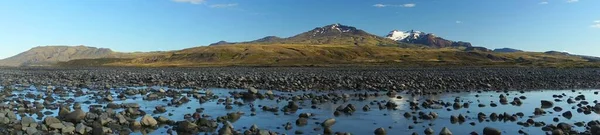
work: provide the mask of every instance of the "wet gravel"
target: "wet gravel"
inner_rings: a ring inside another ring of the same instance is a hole
[[[581,89],[600,88],[600,69],[552,69],[544,68],[540,69],[534,68],[425,68],[421,69],[413,68],[296,68],[255,68],[226,67],[222,68],[79,68],[71,69],[49,68],[30,68],[26,69],[0,68],[0,80],[4,85],[19,84],[29,84],[85,87],[92,89],[104,89],[122,86],[165,86],[175,88],[243,88],[254,87],[260,89],[266,89],[287,91],[308,90],[418,90],[425,91],[448,90],[521,90],[544,89]]]

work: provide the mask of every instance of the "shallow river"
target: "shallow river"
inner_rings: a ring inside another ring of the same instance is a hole
[[[561,121],[572,125],[576,122],[582,122],[586,123],[591,120],[598,120],[600,115],[593,113],[586,115],[577,112],[573,107],[578,104],[569,104],[565,101],[570,97],[574,97],[578,95],[585,95],[588,102],[594,107],[594,100],[599,99],[599,95],[594,94],[595,90],[578,90],[574,92],[570,90],[554,90],[532,91],[521,93],[514,91],[509,92],[507,98],[510,103],[515,97],[526,96],[522,105],[518,106],[509,104],[503,105],[498,102],[500,94],[507,95],[507,93],[492,92],[450,93],[434,95],[412,96],[399,91],[398,95],[404,98],[389,97],[382,93],[383,96],[369,98],[365,101],[358,101],[357,97],[345,102],[340,102],[336,104],[329,102],[317,105],[318,109],[311,109],[311,100],[299,101],[300,109],[295,114],[287,115],[279,111],[279,115],[258,109],[255,116],[250,115],[250,109],[248,105],[240,106],[234,105],[232,109],[228,110],[221,104],[217,104],[216,100],[201,104],[195,99],[178,107],[168,106],[167,113],[153,114],[155,106],[162,105],[167,105],[170,101],[157,100],[151,101],[142,100],[142,95],[131,96],[124,100],[116,98],[121,89],[113,90],[114,103],[138,103],[144,111],[154,116],[164,116],[175,121],[183,120],[183,114],[194,113],[196,108],[205,108],[203,114],[207,114],[215,118],[231,112],[245,112],[242,118],[232,123],[237,131],[255,124],[260,128],[287,134],[293,134],[297,130],[301,130],[306,134],[321,134],[324,130],[314,131],[313,128],[322,127],[314,122],[321,122],[329,118],[335,118],[337,123],[332,126],[333,131],[347,132],[360,135],[373,134],[374,130],[381,127],[385,128],[388,134],[397,135],[415,132],[422,134],[426,127],[431,127],[437,135],[443,127],[447,127],[455,134],[461,135],[470,133],[474,131],[481,134],[484,127],[493,127],[501,130],[506,134],[518,134],[519,130],[532,134],[545,134],[540,127],[524,127],[515,123],[519,121],[524,122],[531,117],[536,121],[542,121],[548,124],[558,124],[552,120],[556,117]],[[420,122],[415,124],[412,119],[403,117],[404,112],[412,112],[407,101],[420,101],[427,99],[440,100],[453,103],[456,97],[460,97],[461,103],[470,101],[470,107],[454,110],[451,106],[440,109],[425,109],[419,110],[427,113],[436,111],[440,116],[433,120],[417,120]],[[488,115],[494,113],[500,114],[504,112],[511,114],[521,112],[526,115],[514,122],[508,121],[480,121],[476,118],[479,111]],[[565,94],[561,102],[554,102],[554,106],[560,106],[563,110],[556,113],[552,108],[544,109],[548,113],[541,116],[533,116],[534,108],[540,107],[540,100],[554,101],[553,95],[560,95]],[[295,126],[290,130],[284,130],[283,125],[288,122],[295,123],[299,113],[311,113],[317,115],[309,119],[308,125],[301,127]],[[74,98],[76,102],[92,101],[92,104],[82,104],[83,110],[87,112],[90,105],[105,104],[97,101],[90,95],[78,97],[54,95],[58,102],[64,102],[65,99]],[[378,109],[376,105],[371,105],[371,111],[362,111],[363,106],[375,101],[392,101],[399,105],[396,110]],[[349,103],[354,104],[358,110],[351,115],[334,116],[334,112],[337,107]],[[276,102],[272,100],[254,100],[253,105],[276,106],[282,108],[287,105],[287,101]],[[247,91],[245,90],[237,90],[213,88],[212,90],[220,99],[229,96],[229,91]],[[24,98],[26,93],[39,93],[34,86],[21,91],[14,91],[15,97]],[[466,122],[453,124],[449,121],[452,114],[456,116],[460,114],[467,116]],[[148,134],[166,134],[166,126],[161,126]],[[560,116],[563,112],[571,110],[574,116],[570,119]],[[275,92],[276,95],[303,94],[301,93],[285,93]],[[577,131],[585,131],[585,127],[575,127]],[[491,102],[499,103],[497,107],[490,107]],[[54,112],[54,116],[58,114],[58,110],[42,110]],[[487,105],[484,107],[477,107],[479,103]],[[413,125],[415,129],[408,129],[409,125]],[[36,118],[35,113],[31,117]],[[139,131],[133,134],[141,134]],[[476,125],[468,124],[472,122]]]

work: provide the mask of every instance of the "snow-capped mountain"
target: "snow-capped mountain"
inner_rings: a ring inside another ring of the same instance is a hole
[[[329,25],[317,28],[315,28],[312,32],[313,36],[316,36],[320,34],[324,34],[330,32],[339,33],[343,33],[354,32],[358,30],[354,27],[342,25],[338,23],[330,25]]]
[[[397,45],[398,43],[394,41],[380,36],[374,35],[364,31],[352,26],[344,25],[337,23],[319,27],[317,27],[309,31],[305,32],[289,37],[285,38],[281,38],[273,36],[269,36],[256,40],[244,42],[219,42],[210,45],[240,44],[248,43],[251,44],[301,44],[320,45],[324,44],[333,45]]]
[[[394,30],[390,32],[386,37],[393,40],[398,41],[406,40],[407,41],[414,40],[418,39],[421,35],[426,35],[426,33],[418,31],[410,30],[412,31],[405,31],[407,32],[396,30]]]
[[[438,37],[431,33],[427,33],[419,31],[409,30],[411,31],[405,31],[393,30],[385,37],[394,40],[398,42],[409,43],[426,45],[428,46],[441,48],[446,47],[471,47],[471,44],[467,42],[457,42],[444,39],[440,37]]]

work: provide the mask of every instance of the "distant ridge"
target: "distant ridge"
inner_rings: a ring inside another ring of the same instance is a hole
[[[518,52],[524,52],[524,51],[516,49],[510,48],[497,48],[499,49],[495,49],[492,51],[497,52],[507,53]]]
[[[85,59],[108,58],[114,58],[118,57],[117,53],[110,50],[112,49],[91,47],[81,45],[79,46],[41,46],[35,47],[29,50],[8,58],[0,60],[0,66],[39,66],[50,65],[54,64],[58,62],[62,62],[79,59]]]

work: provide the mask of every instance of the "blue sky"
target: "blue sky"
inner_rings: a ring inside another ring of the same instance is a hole
[[[173,50],[205,45],[222,40],[231,41],[248,41],[271,35],[283,37],[289,37],[327,24],[339,23],[357,27],[373,34],[383,36],[392,30],[418,30],[432,33],[450,40],[468,41],[477,46],[492,48],[510,47],[532,51],[541,51],[554,50],[589,55],[600,56],[600,0],[2,0],[0,6],[0,59],[12,56],[36,46],[55,45],[83,45],[107,48],[123,52],[140,51]]]

